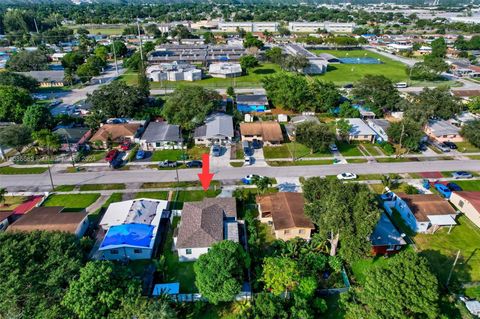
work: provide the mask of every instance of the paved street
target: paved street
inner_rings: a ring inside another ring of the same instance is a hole
[[[215,175],[214,180],[226,180],[239,179],[248,174],[256,174],[278,178],[284,178],[306,176],[304,177],[334,175],[343,172],[352,172],[358,174],[372,174],[422,172],[468,170],[480,170],[480,160],[444,160],[442,161],[419,162],[381,163],[373,163],[333,165],[275,167],[242,167],[238,168],[228,167],[217,169],[213,168],[212,171]],[[166,182],[175,180],[176,175],[174,170],[165,171],[153,170],[133,170],[126,170],[91,172],[67,173],[52,172],[54,183],[56,185],[120,183]],[[42,174],[30,175],[0,175],[0,187],[23,187],[27,190],[31,187],[38,187],[51,185],[47,172]],[[181,169],[179,173],[179,180],[184,181],[197,180],[200,169]]]

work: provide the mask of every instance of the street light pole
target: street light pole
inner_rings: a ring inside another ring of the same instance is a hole
[[[51,171],[50,164],[48,164],[48,170],[51,186],[51,190],[54,191],[54,185],[52,176]]]

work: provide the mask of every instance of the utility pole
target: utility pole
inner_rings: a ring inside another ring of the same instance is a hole
[[[52,177],[50,164],[48,164],[48,170],[51,186],[51,190],[54,191],[54,186],[53,179]]]
[[[139,39],[140,47],[141,64],[142,70],[144,67],[143,47],[141,36],[139,21],[137,16],[137,27]]]
[[[402,148],[402,143],[404,132],[404,130],[405,126],[403,120],[402,123],[402,128],[399,142],[400,150],[399,148],[399,153],[397,157],[400,157],[400,153]]]
[[[72,152],[70,143],[69,142],[68,137],[65,133],[64,138],[65,136],[65,141],[66,141],[70,156],[71,157],[72,167],[75,167],[75,162],[74,157]]]
[[[453,264],[448,276],[446,284],[447,289],[448,288],[449,282],[451,278],[454,268],[455,267],[457,262],[459,258],[460,252],[460,251],[459,249],[456,255],[456,257]]]
[[[113,39],[112,43],[112,47],[114,56],[114,60],[116,73],[117,77],[119,75],[118,70],[117,59],[116,54],[115,43],[113,42],[115,42]]]

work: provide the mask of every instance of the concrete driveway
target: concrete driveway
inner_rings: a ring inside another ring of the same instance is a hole
[[[222,146],[222,152],[220,156],[213,156],[212,153],[212,148],[210,148],[210,166],[212,171],[225,167],[230,167],[231,147],[230,145],[226,146]]]

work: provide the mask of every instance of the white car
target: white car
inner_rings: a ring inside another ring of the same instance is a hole
[[[336,145],[336,144],[333,143],[329,145],[330,152],[331,151],[333,152],[338,151],[338,149]]]
[[[353,173],[344,172],[346,173],[342,173],[337,175],[337,179],[342,180],[349,180],[356,179],[357,177],[357,175]]]

